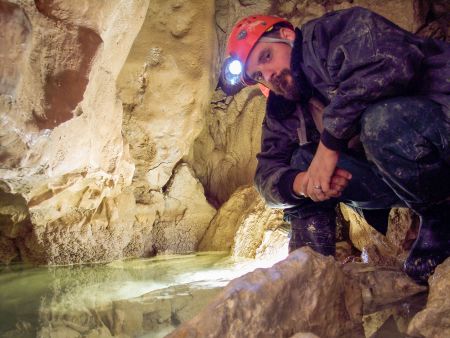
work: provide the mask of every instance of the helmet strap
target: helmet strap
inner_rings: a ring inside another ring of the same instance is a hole
[[[293,41],[286,39],[277,38],[264,36],[259,39],[260,42],[275,43],[283,43],[287,44],[292,48],[294,44]]]

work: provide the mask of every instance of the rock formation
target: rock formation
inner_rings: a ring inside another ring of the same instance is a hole
[[[438,267],[429,281],[430,289],[426,308],[415,316],[408,327],[408,334],[415,337],[417,336],[432,337],[446,337],[450,335],[450,305],[448,297],[448,291],[450,287],[450,260],[448,257],[447,260]]]
[[[0,5],[1,41],[3,50],[1,67],[0,104],[1,117],[0,152],[2,163],[0,171],[0,259],[6,263],[15,258],[36,263],[61,264],[111,260],[129,256],[143,256],[161,252],[187,252],[195,250],[215,211],[205,199],[203,189],[186,165],[179,162],[189,153],[192,142],[201,130],[205,108],[208,104],[213,87],[212,72],[216,42],[213,22],[214,6],[213,1],[127,1],[117,0],[104,2],[30,1],[1,1]]]

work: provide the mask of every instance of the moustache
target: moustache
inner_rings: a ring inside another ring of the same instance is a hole
[[[280,73],[273,77],[272,81],[272,85],[277,88],[286,88],[286,87],[288,84],[288,76],[292,75],[291,74],[290,70],[285,68]]]

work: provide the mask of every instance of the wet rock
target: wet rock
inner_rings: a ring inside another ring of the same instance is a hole
[[[439,338],[448,337],[450,336],[450,304],[448,294],[450,287],[450,258],[447,258],[443,263],[436,268],[435,272],[430,278],[428,282],[430,288],[426,308],[415,316],[408,327],[408,334],[414,337]]]
[[[289,241],[288,232],[287,226],[281,226],[273,230],[268,229],[264,233],[261,245],[256,249],[255,258],[261,260],[265,260],[269,261],[274,259],[274,257],[286,257],[288,254],[288,245]]]
[[[55,306],[40,313],[40,328],[37,335],[41,337],[133,337],[149,334],[155,334],[159,337],[163,337],[164,332],[168,333],[182,322],[190,319],[204,308],[209,300],[219,292],[221,288],[201,288],[195,285],[181,285],[162,289],[148,293],[142,296],[126,300],[119,300],[100,306],[94,306],[84,311],[68,311]]]
[[[283,337],[290,336],[296,332],[312,332],[322,337],[338,337],[359,325],[361,312],[355,313],[346,306],[358,298],[356,292],[346,293],[346,287],[349,283],[333,258],[320,255],[307,248],[303,248],[291,253],[286,260],[282,261],[267,269],[258,269],[233,281],[199,314],[191,320],[183,324],[167,337],[223,337],[227,336],[246,337]]]

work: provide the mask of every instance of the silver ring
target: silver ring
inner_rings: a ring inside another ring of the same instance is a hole
[[[315,189],[322,190],[321,186],[319,185],[317,186],[313,186]]]

